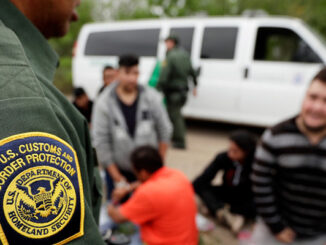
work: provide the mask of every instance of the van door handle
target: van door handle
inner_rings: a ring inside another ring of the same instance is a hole
[[[249,69],[247,66],[244,70],[244,78],[247,79],[249,75]]]

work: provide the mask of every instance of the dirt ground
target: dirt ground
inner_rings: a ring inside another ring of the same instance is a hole
[[[188,178],[192,181],[197,175],[199,175],[215,156],[219,152],[226,150],[228,146],[228,137],[231,132],[237,129],[246,129],[258,135],[262,133],[263,129],[247,127],[225,124],[209,122],[197,121],[192,120],[187,122],[187,150],[178,150],[170,148],[167,154],[166,165],[170,167],[178,169],[185,173]],[[234,245],[238,244],[236,237],[226,228],[215,223],[215,228],[209,232],[201,232],[201,239],[205,245]]]

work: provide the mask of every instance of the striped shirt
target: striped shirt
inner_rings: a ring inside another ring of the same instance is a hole
[[[296,233],[298,238],[315,237],[326,233],[326,137],[316,145],[312,145],[306,136],[301,133],[295,123],[295,117],[267,130],[266,130],[262,137],[262,141],[256,152],[256,157],[252,173],[253,189],[258,213],[269,227],[274,234],[278,233],[286,227],[292,228]]]

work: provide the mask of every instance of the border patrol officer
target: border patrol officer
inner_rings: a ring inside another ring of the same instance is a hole
[[[78,19],[75,8],[79,4],[79,0],[0,0],[0,110],[1,116],[0,129],[0,244],[62,244],[70,242],[72,244],[103,244],[97,225],[99,205],[101,200],[100,183],[97,177],[96,159],[91,146],[87,123],[85,119],[52,84],[54,75],[58,62],[58,58],[47,42],[47,38],[63,36],[68,30],[70,22]]]
[[[172,35],[166,38],[165,42],[167,50],[166,59],[162,64],[160,76],[157,88],[163,91],[166,99],[167,110],[173,125],[173,134],[172,138],[173,146],[177,148],[184,149],[186,148],[185,139],[185,123],[181,114],[181,110],[187,99],[188,85],[188,77],[191,76],[194,84],[193,95],[196,96],[196,92],[197,80],[196,73],[193,68],[191,62],[189,55],[184,49],[178,46],[179,41],[177,37]]]

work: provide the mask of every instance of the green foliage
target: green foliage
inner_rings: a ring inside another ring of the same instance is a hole
[[[169,17],[188,16],[201,15],[208,16],[235,15],[240,15],[246,10],[263,10],[270,15],[287,16],[297,17],[303,20],[319,32],[326,38],[326,23],[325,18],[326,4],[326,0],[240,0],[156,0],[116,0],[106,1],[102,0],[101,10],[105,9],[106,15],[115,20],[130,19],[153,18]],[[98,20],[108,20],[104,16],[99,14]]]
[[[55,75],[54,84],[57,88],[65,94],[67,94],[71,93],[72,89],[72,60],[70,56],[64,56],[60,58],[60,66]]]
[[[70,30],[65,37],[61,38],[55,39],[50,40],[50,43],[59,55],[60,57],[60,65],[57,71],[55,78],[54,83],[62,92],[66,93],[70,93],[72,89],[72,51],[74,43],[77,39],[80,30],[82,26],[86,23],[93,21],[92,13],[93,5],[94,4],[92,0],[83,0],[81,5],[79,6],[78,11],[79,17],[79,21],[71,24]]]

